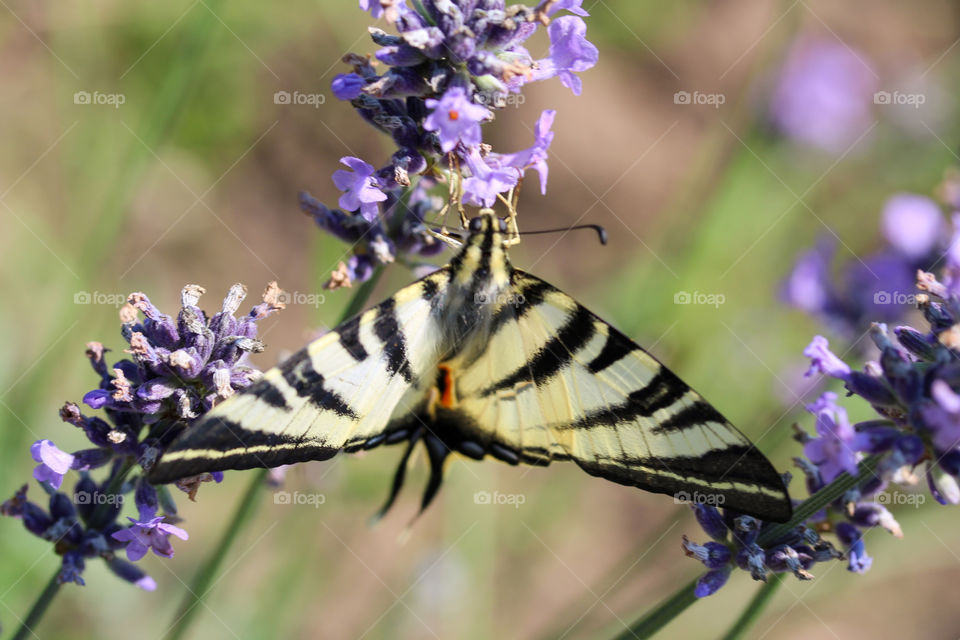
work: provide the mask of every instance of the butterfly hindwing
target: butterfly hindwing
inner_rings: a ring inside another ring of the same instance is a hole
[[[710,404],[639,346],[565,294],[532,275],[515,270],[512,295],[495,313],[494,329],[481,356],[470,362],[452,364],[457,382],[458,412],[466,417],[464,430],[481,429],[474,436],[495,447],[515,452],[517,462],[546,465],[552,460],[572,460],[588,473],[623,484],[693,500],[701,500],[767,518],[785,520],[791,511],[781,478],[763,455]]]
[[[328,458],[345,449],[349,451],[378,444],[387,437],[388,425],[400,421],[420,403],[430,384],[437,364],[435,298],[443,294],[448,281],[448,272],[442,269],[405,288],[381,304],[353,318],[308,345],[239,394],[216,407],[173,442],[150,473],[151,480],[158,483],[216,470],[275,466],[309,460]]]

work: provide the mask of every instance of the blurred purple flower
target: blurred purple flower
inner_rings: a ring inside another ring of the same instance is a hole
[[[460,140],[466,147],[473,147],[479,145],[481,141],[480,123],[490,115],[485,107],[471,102],[465,90],[461,87],[454,87],[446,91],[440,99],[426,99],[425,106],[433,111],[425,118],[423,125],[425,130],[437,132],[443,152],[450,152]]]
[[[781,132],[798,142],[836,154],[843,153],[868,130],[872,123],[871,109],[876,83],[875,75],[863,56],[843,43],[830,40],[813,40],[801,39],[793,45],[783,65],[769,105],[771,120]]]
[[[39,463],[33,471],[33,477],[39,482],[47,482],[55,489],[59,489],[62,484],[64,475],[69,471],[74,462],[74,456],[61,450],[55,446],[53,442],[47,439],[35,441],[31,448],[31,454],[34,460]]]
[[[821,237],[815,247],[804,252],[797,258],[793,268],[785,280],[781,290],[781,297],[787,304],[811,314],[818,314],[826,312],[835,306],[836,293],[830,274],[830,265],[834,257],[835,243],[827,237]]]
[[[900,193],[892,196],[888,199],[883,211],[883,232],[889,244],[899,252],[911,259],[922,259],[930,255],[939,242],[945,229],[945,222],[939,205],[932,199],[918,194]]]
[[[362,217],[371,222],[377,218],[379,211],[378,203],[387,199],[387,195],[383,193],[373,177],[374,173],[373,166],[355,157],[346,156],[340,159],[341,163],[349,167],[353,171],[338,170],[333,173],[332,178],[337,188],[344,192],[340,197],[338,203],[345,211],[355,211],[359,210]]]
[[[380,0],[359,0],[359,8],[364,11],[370,13],[372,18],[379,19],[383,13],[383,9]]]
[[[811,359],[810,367],[806,373],[807,377],[815,373],[821,373],[842,380],[848,380],[851,372],[851,368],[832,352],[830,351],[827,339],[822,336],[817,335],[805,349],[803,355]]]

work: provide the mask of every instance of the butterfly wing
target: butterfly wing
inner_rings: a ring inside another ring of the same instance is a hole
[[[534,276],[516,270],[512,295],[496,311],[486,350],[478,357],[450,364],[456,384],[457,406],[449,408],[449,422],[464,434],[462,439],[480,442],[486,452],[506,462],[545,465],[554,460],[572,460],[590,474],[623,484],[693,500],[704,500],[773,521],[786,521],[793,511],[781,478],[766,458],[710,404],[634,342],[563,293]]]
[[[214,408],[175,440],[150,472],[150,481],[161,483],[212,471],[278,466],[297,462],[330,458],[341,450],[350,451],[405,439],[404,428],[389,429],[389,425],[404,422],[431,386],[438,359],[436,321],[432,310],[445,291],[450,275],[442,269],[405,288],[381,304],[349,320],[305,347],[279,366],[267,371],[261,380]]]

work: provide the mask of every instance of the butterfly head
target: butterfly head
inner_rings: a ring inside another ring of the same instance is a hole
[[[468,222],[467,235],[459,254],[451,261],[452,272],[451,283],[458,292],[456,299],[467,301],[482,300],[499,300],[510,285],[512,268],[507,257],[507,241],[509,236],[506,222],[488,209],[484,209]]]

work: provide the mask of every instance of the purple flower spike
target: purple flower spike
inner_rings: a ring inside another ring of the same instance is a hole
[[[357,158],[348,156],[341,158],[340,162],[349,167],[353,171],[339,170],[333,173],[332,177],[337,188],[344,192],[339,199],[339,206],[348,211],[360,211],[361,216],[372,223],[377,217],[379,209],[377,203],[386,200],[387,196],[380,189],[373,178],[374,170],[373,166]]]
[[[539,69],[532,75],[536,81],[556,76],[560,78],[562,84],[572,90],[575,95],[580,95],[582,90],[582,82],[575,72],[585,71],[593,67],[598,61],[598,48],[585,39],[586,23],[578,16],[562,16],[551,23],[548,29],[551,44],[548,58],[539,61]]]
[[[140,560],[151,548],[156,555],[167,558],[173,557],[174,551],[168,537],[173,535],[183,540],[188,540],[188,534],[184,530],[169,524],[163,523],[164,516],[156,516],[148,511],[140,514],[140,520],[128,517],[132,523],[130,527],[113,533],[112,538],[122,542],[127,542],[126,551],[129,560],[135,562]]]
[[[815,373],[821,373],[845,381],[849,379],[851,372],[850,367],[830,351],[827,339],[817,334],[803,352],[803,355],[811,359],[811,365],[805,375],[809,376]]]
[[[452,87],[438,100],[429,98],[425,103],[426,107],[432,111],[423,122],[424,129],[437,132],[443,152],[450,152],[460,140],[468,147],[478,146],[481,141],[480,123],[489,116],[489,110],[470,101],[463,87]]]
[[[838,394],[830,392],[824,392],[817,401],[807,407],[810,412],[816,415],[816,428],[819,437],[809,440],[804,446],[804,453],[812,462],[819,466],[823,481],[829,483],[845,471],[853,475],[857,470],[856,448],[859,443],[856,432],[848,420],[846,411],[835,403]]]
[[[899,193],[888,199],[883,212],[883,232],[889,244],[910,259],[921,259],[929,255],[935,248],[944,230],[945,226],[942,212],[936,202],[925,196],[907,193]]]
[[[31,447],[31,454],[34,460],[39,463],[33,472],[33,477],[39,482],[47,482],[55,489],[59,489],[62,484],[64,475],[69,471],[74,462],[74,456],[57,448],[52,441],[46,439],[35,442]]]

